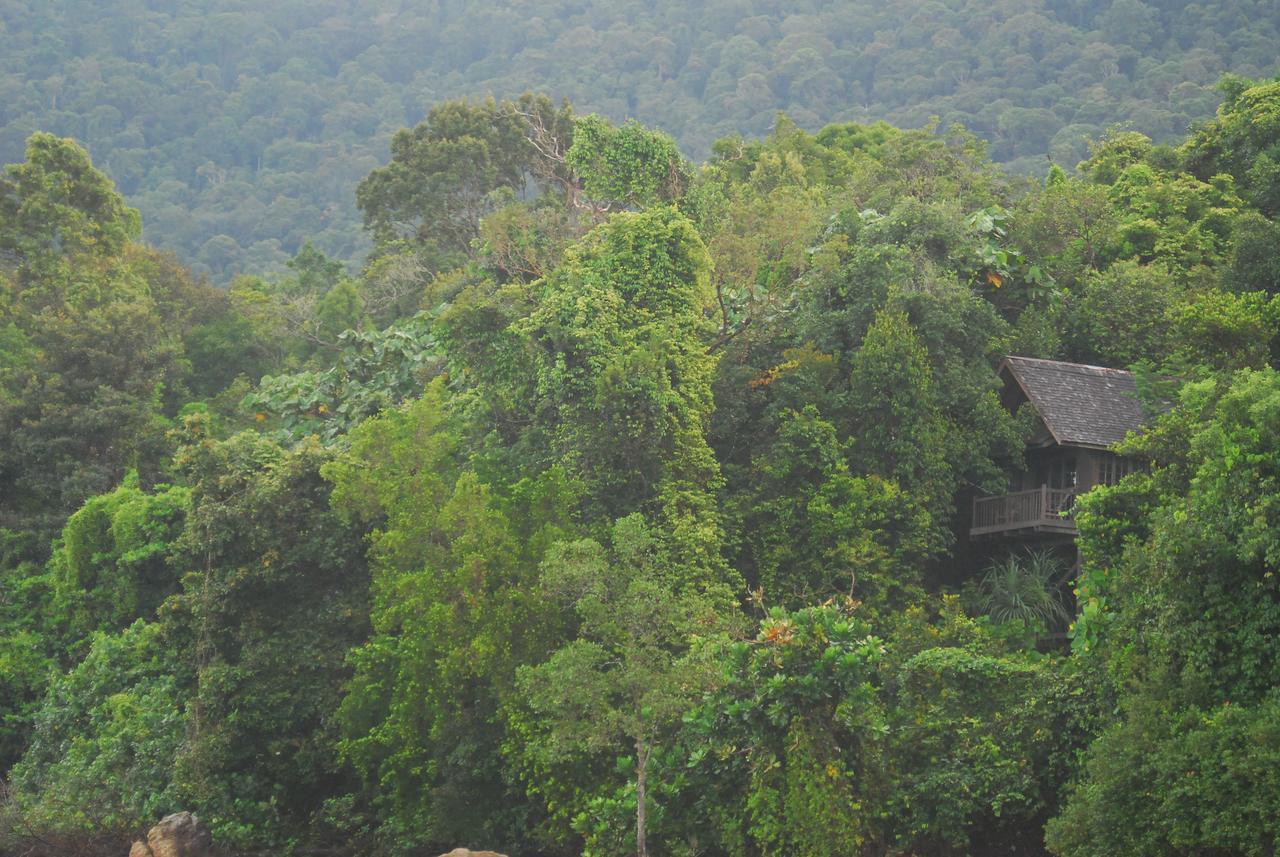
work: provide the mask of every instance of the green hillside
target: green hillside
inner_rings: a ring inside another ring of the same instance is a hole
[[[1217,105],[1213,83],[1227,70],[1258,78],[1276,71],[1280,10],[1271,0],[1189,3],[1178,0],[947,0],[769,2],[765,0],[712,0],[703,4],[652,0],[476,2],[453,0],[206,0],[162,3],[126,0],[108,5],[88,0],[4,0],[0,7],[0,163],[21,160],[25,138],[38,129],[80,140],[143,215],[148,240],[222,283],[236,273],[280,269],[308,238],[333,257],[357,261],[366,249],[352,195],[357,181],[384,160],[392,131],[421,121],[430,105],[454,96],[513,96],[530,89],[549,92],[618,121],[633,117],[671,132],[689,157],[701,159],[721,135],[765,135],[781,109],[810,131],[830,122],[886,120],[900,127],[920,127],[936,114],[944,125],[960,123],[991,143],[992,158],[1022,171],[1044,174],[1048,158],[1069,169],[1085,156],[1085,141],[1118,123],[1168,142]]]

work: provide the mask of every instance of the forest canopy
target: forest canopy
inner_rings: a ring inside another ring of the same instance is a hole
[[[145,242],[147,217],[74,138],[33,132],[0,180],[0,851],[37,855],[121,854],[164,814],[192,810],[227,853],[422,855],[466,844],[521,857],[847,855],[1272,855],[1280,841],[1280,501],[1280,81],[1224,75],[1204,103],[1209,117],[1164,142],[1135,130],[1099,131],[1071,165],[1032,178],[1001,167],[987,143],[962,125],[769,119],[708,143],[705,160],[689,161],[668,129],[588,111],[544,94],[435,101],[354,184],[367,255],[335,255],[304,239],[278,271],[239,275],[224,290]],[[1111,475],[1087,491],[1071,477],[1056,520],[1072,537],[1031,543],[970,538],[974,500],[1028,481],[1038,416],[1004,396],[997,369],[1006,355],[1130,370],[1143,429],[1102,450]],[[1073,5],[1054,14],[1152,45],[1166,13],[1132,0],[1097,16]],[[285,6],[259,14],[302,35],[327,13]],[[77,46],[148,43],[103,25]],[[244,44],[229,37],[201,48],[223,63]],[[227,177],[227,200],[254,200],[252,183]],[[733,19],[768,42],[769,20]],[[814,34],[795,23],[777,41]]]
[[[1087,155],[1086,142],[1118,124],[1162,143],[1174,143],[1192,121],[1210,118],[1220,98],[1213,85],[1227,71],[1251,78],[1276,74],[1280,13],[1270,0],[1190,3],[1153,0],[937,0],[775,3],[756,0],[479,3],[396,0],[148,3],[81,0],[10,0],[0,4],[0,163],[21,160],[25,139],[38,129],[76,138],[143,214],[147,240],[222,285],[238,274],[279,270],[309,240],[335,259],[354,260],[367,250],[353,202],[353,187],[381,162],[395,130],[421,122],[432,105],[456,96],[512,98],[532,87],[569,99],[583,112],[660,127],[676,139],[687,156],[701,161],[720,137],[766,135],[781,110],[809,132],[838,121],[920,128],[937,116],[943,128],[959,122],[990,143],[992,158],[1021,172],[1043,176],[1051,161],[1069,170]]]

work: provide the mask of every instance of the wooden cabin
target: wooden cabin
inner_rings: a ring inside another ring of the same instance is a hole
[[[1026,404],[1037,415],[1037,424],[1026,450],[1027,470],[1011,479],[1009,494],[993,497],[978,497],[973,500],[971,538],[1073,539],[1078,532],[1070,513],[1076,497],[1099,484],[1112,484],[1134,469],[1136,463],[1109,450],[1129,432],[1141,428],[1145,420],[1132,372],[1088,365],[1010,356],[1004,359],[997,370],[1002,381],[1001,402],[1011,412]]]

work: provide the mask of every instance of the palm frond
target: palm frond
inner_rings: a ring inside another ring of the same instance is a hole
[[[979,604],[983,612],[998,623],[1020,620],[1029,624],[1041,622],[1048,626],[1065,623],[1071,619],[1071,613],[1063,602],[1062,589],[1069,571],[1062,559],[1050,551],[1029,550],[1022,554],[1012,554],[988,566],[978,584]]]

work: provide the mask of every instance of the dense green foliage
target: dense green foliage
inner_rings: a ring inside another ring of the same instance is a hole
[[[138,217],[75,143],[39,133],[30,139],[25,163],[8,167],[0,182],[0,316],[6,359],[0,365],[0,430],[6,441],[0,452],[0,527],[36,532],[41,542],[49,540],[67,515],[92,496],[112,490],[131,469],[148,485],[162,473],[169,453],[165,433],[177,408],[186,401],[194,364],[185,357],[186,341],[225,309],[226,295],[192,280],[170,260],[131,242],[138,232]],[[202,356],[215,362],[222,354],[208,348]]]
[[[1089,497],[1082,522],[1089,561],[1087,597],[1100,606],[1085,617],[1086,662],[1116,690],[1122,712],[1090,748],[1064,814],[1050,828],[1050,842],[1063,854],[1186,852],[1205,848],[1244,854],[1266,854],[1276,839],[1274,762],[1280,749],[1280,723],[1277,718],[1275,638],[1280,628],[1278,513],[1274,484],[1280,472],[1280,374],[1250,370],[1184,386],[1177,406],[1141,444],[1156,466],[1150,473]]]
[[[169,811],[193,809],[234,853],[432,854],[463,844],[529,857],[999,854],[1270,855],[1280,843],[1280,650],[1280,286],[1275,263],[1278,85],[1224,77],[1222,108],[1176,149],[1127,130],[1097,138],[1074,173],[1055,168],[1044,182],[1010,177],[966,130],[838,123],[813,134],[782,118],[765,139],[724,138],[701,166],[685,161],[665,132],[575,112],[543,96],[439,103],[360,184],[358,198],[372,250],[359,274],[304,242],[282,272],[214,291],[138,241],[138,216],[74,142],[38,133],[0,181],[0,805],[0,846],[34,854],[116,847]],[[994,365],[1006,353],[1133,367],[1153,423],[1123,447],[1144,466],[1077,499],[1080,555],[968,540],[970,499],[1019,473],[1033,420],[1002,407]],[[1159,15],[1135,0],[1101,16],[1125,39],[1149,38]]]
[[[882,639],[866,622],[828,606],[773,612],[761,622],[758,638],[731,646],[727,682],[686,721],[694,768],[689,795],[719,853],[842,855],[852,853],[965,854],[1039,850],[1039,824],[1054,808],[1061,779],[1070,768],[1072,743],[1079,741],[1095,711],[1085,679],[1069,666],[1027,650],[959,613],[953,599],[945,599],[939,617],[929,622],[919,609],[906,611]]]
[[[353,260],[365,250],[351,190],[393,150],[419,146],[431,134],[394,132],[426,118],[430,106],[450,97],[517,96],[530,88],[554,92],[617,122],[631,118],[666,129],[693,157],[702,158],[724,136],[766,134],[780,109],[810,131],[832,122],[887,120],[901,127],[921,127],[934,115],[991,140],[994,160],[1041,174],[1047,156],[1068,170],[1085,155],[1085,141],[1120,123],[1165,143],[1178,138],[1191,121],[1210,117],[1219,99],[1213,85],[1224,71],[1252,77],[1275,74],[1280,18],[1270,0],[1188,3],[1153,0],[944,0],[771,3],[762,0],[562,2],[462,3],[419,0],[280,0],[265,6],[234,0],[157,4],[133,0],[104,5],[84,0],[13,0],[0,5],[0,163],[19,159],[25,138],[38,129],[78,138],[144,214],[148,239],[216,280],[281,268],[308,238],[336,258]],[[465,169],[440,172],[440,189],[462,200],[490,181],[513,182],[509,153],[492,148],[511,125],[464,138],[452,128],[452,154],[469,153]],[[1247,123],[1225,129],[1231,146],[1229,171],[1245,180],[1244,158],[1261,186],[1275,181],[1275,153],[1266,154],[1265,128]],[[475,221],[437,222],[436,239],[448,243]],[[1229,169],[1211,149],[1203,150],[1214,172]],[[617,144],[634,154],[625,125]]]

